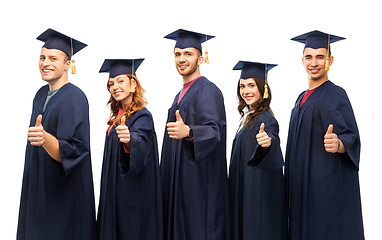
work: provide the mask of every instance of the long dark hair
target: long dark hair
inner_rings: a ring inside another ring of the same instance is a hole
[[[253,109],[244,120],[244,127],[242,128],[247,128],[249,124],[252,128],[258,116],[262,113],[267,111],[271,113],[273,116],[273,113],[271,109],[270,104],[272,97],[271,90],[268,83],[267,82],[268,90],[268,98],[263,98],[264,92],[265,80],[260,78],[254,78],[257,87],[261,96],[254,104]],[[241,118],[243,118],[245,114],[245,112],[250,110],[250,107],[241,96],[240,91],[240,80],[238,81],[237,90],[237,96],[239,103],[237,108],[241,116]]]

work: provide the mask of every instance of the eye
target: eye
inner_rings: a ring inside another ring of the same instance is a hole
[[[242,89],[246,87],[244,85],[240,85],[239,88]]]
[[[113,82],[109,82],[109,87],[114,85],[114,83]]]
[[[40,60],[45,60],[45,57],[44,56],[40,56]]]

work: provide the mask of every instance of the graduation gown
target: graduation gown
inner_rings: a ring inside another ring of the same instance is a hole
[[[251,124],[246,128],[238,131],[233,142],[229,173],[229,188],[231,219],[231,240],[250,240],[254,239],[263,240],[267,239],[272,240],[276,240],[287,239],[287,211],[286,206],[285,183],[283,171],[284,162],[280,146],[280,142],[278,134],[279,128],[277,121],[270,112],[265,112],[259,115],[252,128]],[[265,131],[272,140],[270,148],[266,150],[259,145],[256,138],[260,128],[261,123],[265,123]]]
[[[289,205],[290,229],[290,239],[295,240],[305,239],[314,240],[354,240],[364,239],[358,172],[360,156],[360,140],[356,122],[350,102],[345,91],[331,82],[327,81],[314,90],[300,109],[299,105],[304,93],[299,96],[292,111],[290,122],[286,154],[286,169],[287,191]],[[333,131],[343,143],[347,152],[343,154],[326,152],[324,146],[324,136],[330,123],[335,127]]]
[[[133,114],[133,116],[125,122],[129,129],[131,138],[130,147],[130,153],[126,153],[122,144],[119,139],[114,126],[106,136],[102,170],[100,198],[97,221],[97,227],[99,234],[99,239],[104,240],[122,240],[126,239],[137,240],[150,240],[163,238],[162,213],[162,205],[160,188],[159,161],[157,145],[157,140],[151,113],[145,108]]]
[[[57,138],[59,143],[59,149],[62,163],[57,162],[46,152],[42,146],[32,146],[28,140],[26,149],[25,162],[20,205],[17,235],[17,240],[39,240],[43,239],[68,240],[91,240],[95,235],[95,209],[91,162],[88,105],[85,94],[77,87],[68,82],[50,99],[44,113],[41,111],[49,90],[49,85],[43,86],[37,93],[34,99],[30,126],[35,126],[37,115],[42,114],[42,125],[45,131]]]
[[[177,106],[178,93],[168,113],[167,122],[176,122],[175,112],[178,108],[185,124],[190,126],[193,131],[193,140],[181,139],[171,139],[165,130],[161,159],[161,172],[163,195],[165,240],[178,240],[182,239],[193,240],[223,240],[228,238],[227,226],[228,202],[228,186],[226,156],[226,120],[223,96],[219,89],[211,82],[204,77],[200,77],[191,86]]]

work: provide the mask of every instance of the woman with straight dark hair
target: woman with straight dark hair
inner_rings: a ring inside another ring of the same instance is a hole
[[[284,160],[282,155],[278,133],[279,127],[270,107],[271,97],[271,91],[267,82],[267,72],[277,65],[239,61],[233,70],[242,70],[237,89],[237,96],[239,101],[238,110],[241,116],[241,123],[234,139],[232,149],[229,172],[229,187],[231,222],[231,240],[248,240],[252,239],[263,240],[267,239],[278,240],[287,239],[287,216],[286,207],[285,184],[283,173]]]
[[[151,113],[145,107],[147,103],[143,95],[144,91],[135,73],[143,59],[126,59],[110,60],[106,59],[99,72],[110,72],[107,88],[111,95],[108,103],[111,109],[111,113],[108,122],[109,127],[106,134],[102,171],[100,198],[97,221],[97,227],[99,239],[104,240],[121,240],[125,239],[142,240],[162,239],[163,232],[162,207],[159,170],[159,163],[156,134]]]

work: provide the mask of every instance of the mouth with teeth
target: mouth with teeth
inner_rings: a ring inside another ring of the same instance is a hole
[[[187,65],[178,65],[178,67],[180,70],[184,70],[189,66]]]
[[[49,73],[53,71],[54,70],[48,69],[42,69],[42,72],[47,73]]]

